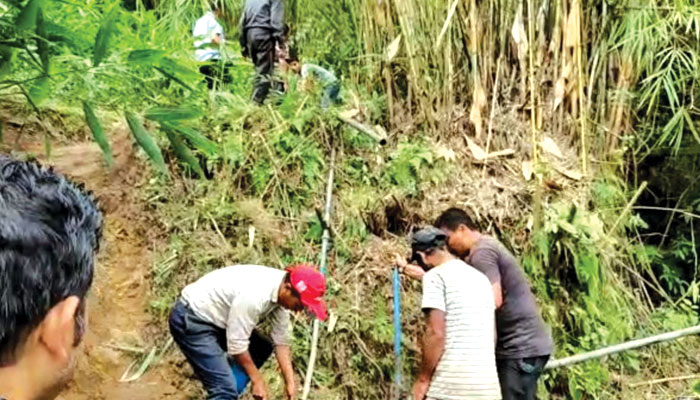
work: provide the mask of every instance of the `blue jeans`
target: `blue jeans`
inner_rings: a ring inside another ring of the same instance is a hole
[[[243,369],[228,356],[226,350],[226,330],[213,325],[196,316],[191,309],[179,299],[171,312],[169,322],[171,333],[175,342],[179,347],[201,381],[208,394],[207,399],[212,400],[237,400],[245,389],[250,379]],[[258,332],[254,331],[250,339],[249,351],[256,366],[260,368],[272,353],[273,347],[269,340],[261,336]]]

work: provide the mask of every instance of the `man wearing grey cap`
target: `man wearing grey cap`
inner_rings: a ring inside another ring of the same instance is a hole
[[[494,351],[495,341],[495,306],[490,284],[486,276],[459,260],[447,250],[447,237],[444,232],[430,225],[413,234],[412,242],[412,259],[427,270],[422,279],[423,291],[421,307],[426,319],[426,331],[424,336],[422,362],[413,389],[414,400],[436,400],[469,399],[497,400],[501,398]],[[405,268],[406,262],[397,256],[398,267]]]

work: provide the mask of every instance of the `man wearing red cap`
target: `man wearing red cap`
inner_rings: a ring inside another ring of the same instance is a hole
[[[294,399],[295,387],[291,357],[290,318],[289,311],[300,311],[306,308],[318,318],[324,321],[327,316],[326,307],[322,298],[325,293],[326,285],[324,276],[311,266],[301,265],[290,267],[286,271],[257,265],[236,265],[211,272],[183,289],[181,296],[170,314],[170,329],[174,339],[200,379],[208,394],[208,399],[238,399],[248,383],[252,381],[252,393],[255,399],[266,400],[270,398],[259,369],[274,350],[285,382],[286,399]],[[262,325],[269,326],[272,343],[261,332]]]

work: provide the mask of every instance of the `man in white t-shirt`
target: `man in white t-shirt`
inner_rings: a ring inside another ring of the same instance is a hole
[[[294,400],[296,389],[291,357],[291,338],[290,311],[308,310],[322,320],[327,318],[326,306],[322,298],[326,290],[325,277],[312,266],[302,265],[293,266],[283,270],[255,265],[235,265],[210,272],[183,289],[181,296],[172,310],[169,321],[171,333],[175,342],[180,348],[207,391],[209,400],[237,400],[248,384],[252,383],[252,395],[257,400],[270,400],[265,382],[259,369],[274,350],[285,384],[285,400]],[[269,328],[269,340],[265,332],[265,327]]]
[[[485,275],[472,268],[465,268],[466,264],[452,255],[447,249],[447,235],[437,228],[430,226],[415,233],[412,239],[413,259],[428,271],[423,278],[423,296],[421,306],[426,318],[426,332],[424,336],[422,362],[413,389],[414,400],[461,400],[472,399],[497,400],[501,397],[495,359],[495,307],[490,283]],[[406,262],[400,259],[396,261],[404,268]]]
[[[218,20],[221,14],[220,0],[212,0],[210,4],[210,10],[195,22],[192,32],[194,41],[195,53],[195,57],[196,61],[201,62],[200,71],[205,76],[207,83],[209,89],[213,89],[217,76],[222,74],[217,66],[221,61],[221,48],[225,41],[224,29]]]

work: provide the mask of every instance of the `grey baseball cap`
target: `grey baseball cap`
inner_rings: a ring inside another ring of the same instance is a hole
[[[432,248],[445,246],[447,240],[447,236],[445,232],[433,226],[427,226],[413,233],[411,245],[414,256],[415,256],[416,251],[424,251]]]

